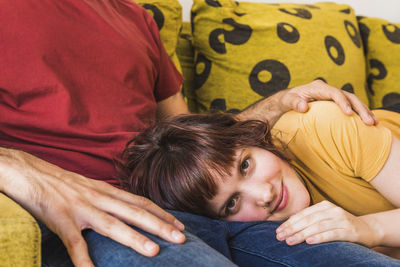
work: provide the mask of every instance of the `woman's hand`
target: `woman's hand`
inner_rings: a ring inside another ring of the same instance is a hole
[[[33,215],[44,223],[61,238],[75,266],[93,266],[88,253],[87,245],[81,234],[82,229],[91,229],[120,243],[125,245],[146,256],[155,256],[159,250],[158,245],[143,235],[132,229],[128,224],[134,225],[148,232],[174,243],[183,243],[186,239],[181,232],[184,228],[183,224],[149,200],[145,198],[131,194],[113,187],[105,182],[89,179],[80,175],[67,171],[24,152],[10,149],[0,148],[0,190],[16,201]]]
[[[317,244],[332,241],[346,241],[358,243],[371,248],[377,245],[378,238],[373,229],[362,217],[355,216],[341,208],[327,201],[323,201],[303,210],[292,216],[285,222],[277,228],[277,239],[281,241],[285,240],[288,245],[295,245],[305,241],[309,244]]]

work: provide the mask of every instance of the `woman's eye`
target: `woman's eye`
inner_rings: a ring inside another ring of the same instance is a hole
[[[236,197],[234,197],[230,199],[226,206],[225,212],[227,216],[232,214],[236,212],[235,211],[237,207],[238,202],[238,198]]]
[[[241,163],[241,171],[246,171],[250,166],[250,162],[248,158],[246,160]]]

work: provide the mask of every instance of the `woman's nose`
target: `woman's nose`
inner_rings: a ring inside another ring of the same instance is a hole
[[[268,207],[270,205],[274,198],[274,193],[273,186],[269,183],[262,186],[258,186],[257,189],[258,193],[257,194],[256,201],[258,206],[264,207]]]

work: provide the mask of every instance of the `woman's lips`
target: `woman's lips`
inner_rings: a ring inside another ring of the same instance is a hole
[[[278,212],[284,209],[286,206],[288,202],[288,198],[289,196],[288,191],[286,186],[282,183],[281,197],[278,203],[273,212]]]

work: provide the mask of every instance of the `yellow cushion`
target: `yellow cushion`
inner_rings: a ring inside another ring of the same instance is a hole
[[[355,92],[363,101],[368,102],[365,90],[365,61],[356,18],[350,6],[341,4],[325,3],[310,5],[288,4],[274,4],[239,2],[231,0],[195,0],[192,8],[193,20],[193,43],[195,51],[195,87],[199,112],[211,109],[222,110],[241,110],[258,100],[286,88],[304,84],[319,78],[336,87]]]
[[[41,257],[40,253],[41,241],[41,236],[39,227],[33,217],[16,203],[5,195],[0,193],[0,266],[31,266],[35,267],[41,266]]]
[[[177,49],[177,55],[179,59],[182,70],[182,73],[185,78],[183,85],[183,91],[184,95],[187,100],[188,107],[190,111],[196,113],[197,109],[196,98],[193,86],[194,78],[194,55],[192,43],[191,26],[190,22],[183,22],[181,31],[179,35]]]
[[[153,17],[158,27],[160,32],[160,36],[164,46],[168,54],[172,60],[179,71],[181,72],[181,68],[176,54],[176,50],[178,39],[178,35],[180,31],[182,24],[182,8],[178,0],[133,0],[145,8]]]
[[[372,109],[400,102],[400,23],[394,24],[382,19],[374,18],[361,18],[359,22],[360,29],[363,39],[366,54],[367,64],[368,95]]]

